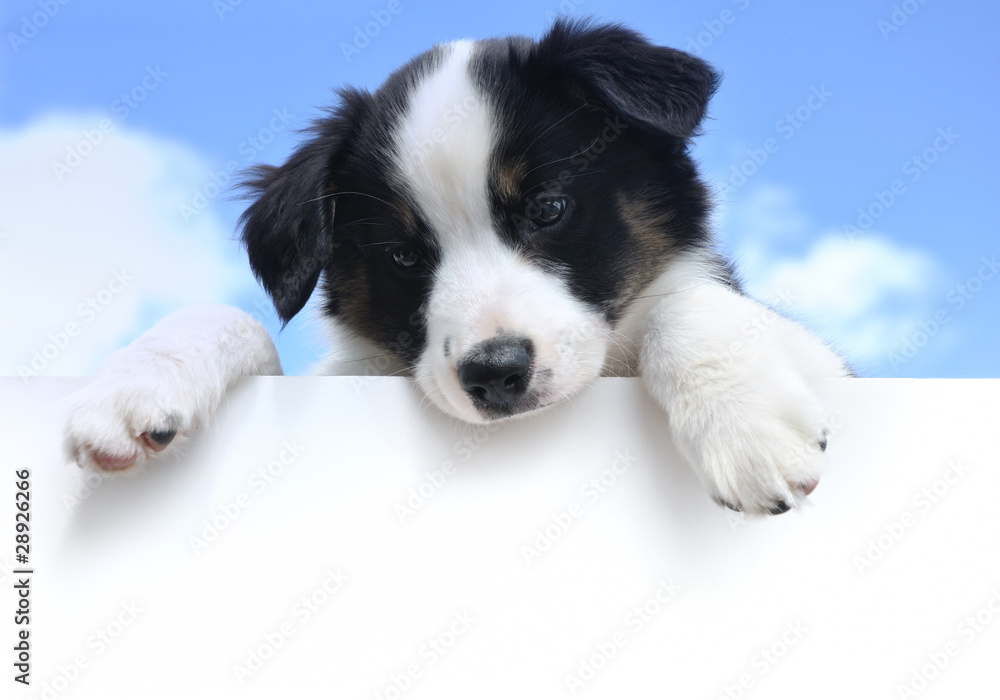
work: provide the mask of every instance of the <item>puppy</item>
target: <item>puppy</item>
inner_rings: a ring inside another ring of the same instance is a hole
[[[709,225],[710,197],[688,152],[720,78],[706,62],[680,51],[654,45],[624,26],[560,21],[539,41],[520,37],[441,44],[399,68],[375,93],[343,88],[339,103],[313,125],[310,137],[280,167],[260,166],[246,180],[251,203],[240,221],[251,267],[286,324],[320,286],[320,309],[338,340],[336,358],[323,363],[324,374],[359,374],[362,358],[381,357],[384,374],[409,373],[428,398],[445,413],[473,424],[504,420],[559,403],[603,375],[638,376],[663,411],[677,445],[718,503],[751,514],[781,514],[802,501],[816,487],[826,446],[827,412],[815,392],[816,379],[851,375],[843,360],[809,332],[744,295],[732,268],[714,249]],[[95,379],[77,395],[67,428],[67,449],[79,464],[107,471],[121,470],[161,453],[210,417],[230,385],[246,375],[282,373],[268,332],[245,313],[228,307],[202,305],[180,309],[105,362]]]

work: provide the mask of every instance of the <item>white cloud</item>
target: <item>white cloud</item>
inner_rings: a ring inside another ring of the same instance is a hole
[[[777,300],[776,306],[808,324],[847,355],[861,370],[882,374],[890,353],[898,352],[903,339],[924,319],[932,316],[946,273],[931,256],[920,250],[903,246],[876,232],[852,240],[836,229],[817,232],[798,206],[792,189],[767,186],[749,194],[747,201],[731,207],[725,218],[733,228],[730,236],[749,294],[765,300]],[[791,300],[791,304],[780,304],[780,299]]]
[[[77,374],[91,372],[102,357],[140,333],[152,317],[195,300],[230,301],[239,293],[252,293],[256,287],[230,231],[208,209],[184,223],[177,205],[190,199],[192,187],[202,184],[211,167],[186,146],[118,126],[108,133],[97,134],[102,115],[50,116],[16,131],[0,131],[0,268],[0,374],[17,374],[19,368],[44,365],[39,374]],[[71,172],[55,173],[54,164],[66,162],[68,150],[87,140],[85,130],[98,145],[78,149],[87,154]]]
[[[810,320],[854,359],[868,365],[882,363],[890,352],[898,351],[899,340],[925,316],[932,289],[941,278],[941,273],[934,261],[922,252],[903,248],[883,238],[867,237],[851,241],[838,232],[830,231],[821,235],[803,257],[777,258],[748,284],[748,290],[763,297],[778,291],[787,292],[795,300],[789,310]]]
[[[750,195],[740,201],[739,206],[725,209],[731,219],[730,225],[737,231],[751,231],[755,240],[759,242],[779,242],[799,239],[808,231],[810,223],[807,215],[799,208],[795,192],[791,188],[765,183],[753,189]]]

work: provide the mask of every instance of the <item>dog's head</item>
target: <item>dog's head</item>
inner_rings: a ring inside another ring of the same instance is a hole
[[[686,150],[719,79],[698,57],[654,45],[623,27],[560,22],[538,43],[521,37],[440,45],[396,71],[376,93],[342,89],[340,105],[314,125],[311,137],[281,167],[258,167],[248,184],[256,199],[243,216],[243,237],[252,267],[285,322],[297,314],[320,282],[327,315],[410,366],[422,390],[446,413],[477,423],[522,413],[568,397],[601,373],[618,322],[641,291],[660,274],[675,254],[704,242],[707,198]]]

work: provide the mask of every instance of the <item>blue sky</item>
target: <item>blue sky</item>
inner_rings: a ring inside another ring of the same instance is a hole
[[[330,89],[344,83],[375,89],[391,70],[438,41],[516,33],[540,36],[557,13],[625,22],[660,43],[695,52],[719,67],[725,78],[694,151],[719,201],[717,221],[721,245],[738,260],[751,292],[782,306],[837,344],[866,376],[1000,376],[1000,242],[996,196],[1000,5],[984,2],[854,2],[821,4],[740,0],[692,3],[567,0],[560,2],[432,3],[415,0],[285,4],[227,0],[154,4],[73,0],[17,1],[0,7],[0,277],[2,343],[0,374],[33,367],[41,374],[90,373],[102,355],[126,343],[168,310],[201,299],[236,304],[261,316],[276,335],[278,326],[233,237],[241,205],[222,192],[233,168],[287,158],[302,127],[334,98]],[[323,344],[317,325],[305,314],[277,337],[286,372],[303,374],[317,360]]]

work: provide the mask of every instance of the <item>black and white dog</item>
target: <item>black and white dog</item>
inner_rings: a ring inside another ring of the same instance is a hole
[[[539,41],[518,37],[439,45],[400,68],[374,93],[344,88],[339,105],[315,123],[310,137],[281,167],[257,167],[247,184],[254,200],[240,222],[251,266],[285,323],[299,312],[319,284],[322,311],[339,339],[337,357],[323,365],[323,374],[356,374],[358,357],[388,356],[385,373],[409,372],[425,395],[444,412],[472,424],[501,420],[552,405],[578,392],[600,375],[638,375],[664,412],[678,446],[719,503],[752,514],[784,512],[810,494],[818,480],[827,434],[827,412],[815,392],[817,379],[850,375],[846,363],[807,330],[781,317],[751,335],[771,310],[742,294],[732,268],[714,251],[708,221],[710,199],[688,151],[720,77],[703,60],[656,45],[622,26],[560,21]],[[77,395],[67,428],[67,448],[80,465],[119,471],[157,455],[211,415],[232,383],[247,375],[282,373],[273,343],[261,325],[238,309],[204,304],[175,312],[126,348],[110,356],[92,382]]]

